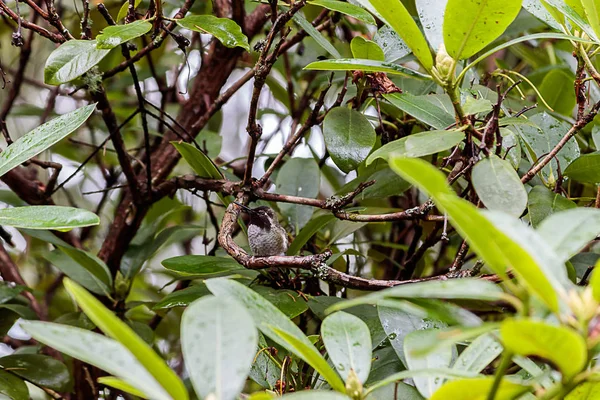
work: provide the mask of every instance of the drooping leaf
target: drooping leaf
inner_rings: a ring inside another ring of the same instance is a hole
[[[349,58],[338,58],[340,59],[317,61],[313,62],[307,65],[304,69],[309,70],[342,71],[355,71],[355,70],[367,72],[384,72],[388,74],[393,74],[402,75],[419,79],[429,79],[429,76],[398,64],[373,60]]]
[[[427,131],[407,136],[397,140],[388,143],[371,153],[367,159],[366,164],[370,164],[379,158],[387,159],[391,155],[405,157],[412,157],[416,158],[438,153],[452,148],[462,141],[466,135],[461,131],[453,131],[435,130],[433,131]]]
[[[430,70],[433,66],[433,58],[428,43],[414,20],[403,4],[400,0],[369,0],[369,3],[375,8],[382,18],[405,42],[426,70]]]
[[[472,184],[477,194],[485,206],[489,209],[505,212],[516,217],[520,217],[527,205],[527,193],[518,175],[509,162],[498,157],[492,154],[488,157],[481,160],[473,167],[472,174]]]
[[[99,63],[110,51],[109,49],[101,49],[97,48],[95,40],[68,40],[52,52],[46,61],[44,72],[44,83],[51,85],[58,85],[69,82],[83,75]]]
[[[419,18],[425,34],[431,47],[436,51],[437,51],[440,45],[444,43],[443,38],[443,28],[444,14],[448,0],[416,0],[415,2]]]
[[[55,206],[23,206],[25,207],[5,208],[0,210],[0,225],[14,226],[18,228],[33,229],[70,230],[75,228],[98,225],[100,220],[95,214],[86,210],[71,207]]]
[[[423,96],[415,96],[408,93],[404,93],[398,94],[383,95],[391,104],[420,121],[438,130],[443,130],[455,123],[454,117],[443,109],[433,104]]]
[[[365,323],[359,318],[350,314],[342,312],[338,312],[324,319],[321,328],[321,335],[329,356],[333,364],[344,381],[348,381],[348,375],[352,369],[361,382],[366,383],[371,366],[371,349],[372,347],[369,329]]]
[[[449,55],[456,60],[466,59],[474,55],[501,35],[517,16],[521,8],[521,0],[508,0],[500,2],[487,0],[448,0],[445,12],[443,29],[445,46]]]
[[[191,167],[198,176],[207,178],[218,179],[223,179],[223,174],[216,166],[208,156],[190,144],[186,143],[172,142],[172,144],[182,156],[184,159]]]
[[[70,383],[70,374],[65,364],[49,356],[38,354],[14,354],[6,356],[0,358],[0,367],[33,383],[38,386],[49,388],[60,392],[68,390]]]
[[[323,36],[320,31],[317,30],[304,16],[299,13],[295,13],[293,17],[293,21],[297,23],[307,34],[317,42],[317,44],[327,51],[330,54],[337,59],[342,58],[340,54],[330,41]]]
[[[365,160],[375,143],[376,139],[376,132],[365,116],[360,112],[344,107],[338,107],[328,112],[323,123],[323,134],[325,143],[333,161],[343,171],[347,173],[357,168],[359,164]]]
[[[187,392],[182,382],[176,374],[171,370],[163,359],[125,323],[109,310],[97,299],[80,286],[67,278],[65,278],[64,283],[66,289],[90,319],[107,335],[117,340],[124,345],[173,398],[177,399],[188,400]]]
[[[382,49],[374,42],[363,38],[364,37],[357,36],[352,39],[351,44],[351,50],[354,58],[361,59],[366,59],[380,61],[385,61],[385,56]]]
[[[66,275],[92,292],[101,295],[108,296],[112,291],[112,279],[109,271],[105,264],[97,261],[91,254],[87,254],[82,249],[79,253],[68,248],[63,248],[56,250],[47,254],[43,257]],[[62,250],[67,250],[68,254]]]
[[[118,342],[102,335],[83,329],[54,323],[30,321],[21,321],[20,326],[37,340],[66,354],[95,366],[121,379],[150,397],[162,400],[172,400],[171,396],[161,387],[151,375],[130,352],[127,348]]]
[[[362,8],[351,3],[347,3],[339,0],[310,0],[306,3],[313,5],[320,6],[324,8],[344,14],[371,25],[375,25],[377,23],[371,14],[370,14]]]
[[[77,129],[88,119],[95,109],[95,104],[90,104],[56,118],[42,125],[31,131],[17,140],[0,153],[0,176],[2,176],[7,172],[44,151]]]
[[[582,7],[581,2],[576,3],[562,0],[542,0],[547,3],[553,7],[560,12],[557,14],[562,14],[588,35],[591,39],[597,42],[599,40],[596,34],[592,28],[584,18],[585,13]],[[575,8],[580,8],[579,12],[571,6],[575,6]]]
[[[221,400],[235,400],[243,388],[255,354],[258,340],[256,328],[251,317],[242,305],[230,299],[207,296],[195,302],[186,309],[182,317],[181,338],[182,350],[185,364],[196,393],[202,398],[206,398],[212,394]]]
[[[376,42],[383,51],[385,61],[389,63],[393,63],[405,56],[411,53],[411,50],[395,31],[385,24],[384,26],[379,29],[372,40]]]
[[[549,6],[543,3],[545,1],[535,0],[523,0],[523,7],[530,13],[540,20],[544,22],[549,26],[556,30],[560,31],[561,27],[559,23],[548,10]]]
[[[526,320],[507,320],[502,323],[500,331],[502,343],[506,349],[516,354],[524,356],[537,356],[551,361],[563,374],[565,379],[569,379],[581,371],[587,363],[587,345],[579,333],[565,326],[552,326],[540,321]]]
[[[595,184],[596,185],[600,184],[600,152],[593,152],[595,153],[584,154],[574,160],[564,171],[564,175],[579,182]]]
[[[197,32],[211,34],[225,46],[230,48],[241,47],[250,52],[248,38],[242,33],[240,26],[230,19],[226,18],[220,18],[210,15],[190,15],[177,20],[177,24],[182,27]]]
[[[312,198],[316,198],[319,192],[320,180],[320,171],[318,165],[314,159],[310,158],[293,158],[284,163],[277,175],[276,182],[278,193],[289,195]],[[315,209],[309,206],[287,203],[280,203],[279,207],[283,215],[287,217],[295,232],[298,232],[310,219]]]
[[[482,377],[480,378],[463,379],[446,382],[430,399],[433,400],[443,400],[447,399],[460,400],[482,400],[486,399],[491,389],[494,382],[494,377]],[[503,378],[500,383],[495,396],[495,400],[508,400],[513,399],[526,392],[528,387],[511,382]]]
[[[109,26],[103,29],[101,34],[96,37],[96,47],[99,49],[111,49],[130,40],[134,39],[147,33],[152,29],[152,25],[150,22],[143,20],[139,20],[123,25],[115,25]]]
[[[287,255],[297,255],[305,244],[309,241],[311,237],[315,235],[318,231],[331,222],[335,220],[335,216],[328,214],[318,216],[309,221],[298,233],[292,242],[287,252]]]
[[[537,185],[528,193],[528,213],[532,226],[535,227],[539,226],[542,221],[554,213],[577,207],[575,203],[559,194],[551,191],[542,185]]]

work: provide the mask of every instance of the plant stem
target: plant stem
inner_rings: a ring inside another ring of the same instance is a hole
[[[513,353],[509,351],[505,351],[502,356],[501,360],[496,372],[493,384],[486,400],[494,400],[496,396],[498,390],[503,377],[505,373],[512,361]]]

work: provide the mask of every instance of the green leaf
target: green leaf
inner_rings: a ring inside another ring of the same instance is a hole
[[[385,61],[392,63],[411,53],[411,51],[406,44],[394,30],[385,24],[378,30],[373,39],[383,51],[385,56]]]
[[[571,115],[576,104],[576,96],[572,86],[575,79],[572,73],[570,74],[561,69],[553,69],[547,73],[539,87],[539,91],[546,102],[553,110],[564,115],[569,116]]]
[[[506,295],[500,287],[490,282],[474,278],[466,278],[444,281],[428,281],[401,285],[382,290],[352,299],[339,302],[330,308],[328,312],[336,311],[363,304],[377,304],[378,301],[388,298],[403,299],[437,299],[452,300],[461,299],[465,300],[500,301],[506,299]]]
[[[385,56],[382,49],[374,42],[366,39],[360,36],[357,36],[352,39],[350,46],[354,58],[361,59],[367,59],[379,61],[385,61]]]
[[[47,59],[44,69],[44,83],[51,85],[58,85],[69,82],[83,75],[100,62],[110,51],[109,49],[101,49],[97,48],[95,40],[68,40],[53,51]]]
[[[353,71],[357,70],[367,72],[382,72],[392,74],[402,75],[419,79],[430,79],[430,76],[429,76],[395,63],[363,59],[347,58],[338,58],[340,59],[317,61],[313,62],[307,65],[304,69],[309,70],[342,71]]]
[[[407,92],[400,94],[394,94],[384,95],[384,98],[390,102],[391,104],[420,121],[438,130],[443,130],[455,123],[454,117],[441,108],[433,104],[424,96],[415,96]]]
[[[210,292],[203,283],[198,283],[184,289],[175,291],[165,296],[164,298],[154,305],[153,310],[169,309],[176,307],[185,307],[201,297],[208,295]]]
[[[40,126],[21,137],[0,153],[0,176],[2,176],[12,169],[47,149],[80,127],[89,117],[95,109],[96,104],[90,104],[56,118]]]
[[[477,194],[483,203],[488,209],[501,211],[519,218],[527,206],[527,193],[524,186],[521,182],[520,178],[509,162],[491,154],[490,156],[479,161],[474,167],[472,171],[472,184]]]
[[[286,394],[281,399],[290,400],[349,400],[350,398],[343,394],[335,392],[330,391],[316,390],[307,390],[298,392]]]
[[[542,0],[549,4],[558,10],[560,14],[562,14],[580,28],[592,39],[598,43],[599,40],[594,31],[587,21],[582,17],[586,13],[580,11],[582,13],[579,13],[572,7],[566,3],[562,0]],[[578,6],[581,7],[581,2]],[[573,3],[570,4],[574,5]]]
[[[466,239],[473,249],[486,263],[492,270],[501,276],[505,275],[507,266],[511,266],[528,287],[530,291],[537,294],[551,310],[556,311],[559,305],[557,294],[550,280],[551,276],[547,276],[538,260],[518,243],[501,231],[488,219],[482,215],[474,205],[456,196],[447,184],[443,174],[425,161],[419,159],[393,158],[390,162],[393,169],[405,179],[429,193],[441,210],[447,213],[458,232]],[[489,237],[495,237],[494,242],[488,241]]]
[[[70,230],[75,228],[98,225],[100,220],[95,214],[86,210],[71,207],[55,206],[23,206],[25,207],[7,208],[0,210],[0,225],[13,226],[19,228],[35,229]]]
[[[356,5],[338,0],[311,0],[306,3],[318,6],[347,15],[371,25],[376,25],[376,22],[372,15],[370,14],[362,8]]]
[[[56,250],[52,252],[45,254],[44,258],[69,277],[83,286],[90,291],[99,295],[108,296],[112,291],[112,278],[107,266],[101,261],[91,254],[87,253],[82,250],[72,250],[68,248],[60,248],[60,250]]]
[[[126,17],[128,13],[129,6],[129,2],[130,1],[126,0],[122,5],[119,11],[116,21],[119,21]],[[136,8],[141,4],[142,0],[134,0],[134,9],[138,9]]]
[[[587,348],[585,340],[575,331],[565,326],[552,326],[543,322],[528,320],[507,320],[502,323],[500,331],[502,343],[507,350],[521,356],[537,356],[550,361],[563,373],[563,379],[570,379],[582,370],[587,365]]]
[[[537,229],[540,234],[554,251],[562,262],[566,262],[600,234],[600,210],[593,208],[575,208],[553,214],[544,220]]]
[[[494,377],[483,377],[479,378],[464,379],[446,382],[429,400],[445,400],[449,399],[458,400],[482,400],[486,399],[491,390],[494,381]],[[494,399],[499,400],[510,400],[515,398],[529,390],[529,386],[523,386],[503,379],[500,383],[495,395]]]
[[[183,276],[207,276],[236,271],[244,268],[238,262],[231,258],[227,257],[222,257],[199,255],[186,255],[182,256],[178,256],[166,259],[162,261],[162,266]]]
[[[539,226],[542,221],[554,213],[557,212],[578,207],[575,203],[559,194],[553,192],[541,185],[535,187],[528,193],[528,213],[532,226],[535,227]]]
[[[178,377],[168,366],[162,358],[127,325],[109,310],[97,299],[80,286],[69,279],[67,277],[64,282],[65,287],[69,293],[75,300],[88,317],[107,335],[117,340],[125,346],[174,399],[180,399],[184,400],[188,399],[187,392],[182,382]]]
[[[222,400],[233,400],[237,398],[243,388],[253,360],[255,355],[258,341],[257,331],[252,318],[243,306],[233,300],[207,296],[198,300],[188,307],[183,313],[181,326],[181,344],[186,367],[197,395],[202,398],[208,398],[211,394]]]
[[[583,6],[585,14],[590,25],[595,33],[596,33],[597,37],[600,37],[600,0],[581,0],[581,5]]]
[[[448,0],[445,13],[443,30],[445,47],[449,55],[456,60],[466,59],[480,51],[501,35],[517,16],[521,8],[521,0],[506,0],[501,2],[490,0]]]
[[[463,350],[453,364],[453,369],[465,371],[470,371],[478,373],[482,371],[503,352],[503,348],[494,335],[490,333],[486,333],[473,340],[467,348]]]
[[[241,47],[250,52],[248,38],[243,34],[239,25],[232,20],[227,18],[220,18],[210,15],[189,15],[185,17],[177,20],[177,24],[182,27],[197,32],[211,34],[225,46],[230,48]]]
[[[38,341],[58,350],[61,352],[95,366],[121,379],[150,397],[160,400],[173,400],[125,346],[116,341],[99,334],[83,329],[55,323],[28,321],[21,321],[20,324],[22,328]]]
[[[117,25],[109,26],[103,29],[101,34],[96,37],[96,47],[99,49],[111,49],[147,33],[152,29],[152,24],[144,20],[139,20],[123,25]]]
[[[600,151],[582,155],[574,160],[566,169],[563,169],[564,175],[579,182],[600,185]]]
[[[348,381],[348,375],[352,369],[362,384],[366,382],[371,368],[372,346],[369,329],[365,323],[359,318],[351,314],[342,312],[338,312],[324,319],[321,328],[321,335],[328,355],[336,369],[344,381]]]
[[[21,285],[17,285],[12,282],[1,281],[0,284],[0,304],[6,303],[16,297],[27,288]]]
[[[596,261],[592,275],[590,279],[589,285],[592,289],[593,296],[596,301],[600,301],[600,262]]]
[[[276,289],[266,286],[254,285],[252,289],[273,304],[290,319],[292,319],[304,313],[308,308],[308,304],[300,294],[292,290],[280,289]]]
[[[404,353],[406,357],[407,368],[410,370],[421,370],[428,369],[445,368],[449,366],[456,350],[454,345],[446,345],[432,352],[425,355],[415,354],[415,349],[423,348],[423,341],[427,340],[427,334],[436,330],[431,330],[423,331],[422,330],[409,332],[404,339]],[[413,378],[416,386],[419,391],[425,398],[429,398],[443,383],[443,378],[436,376],[430,376],[426,377],[417,377]]]
[[[302,351],[302,356],[298,353],[294,353],[301,358],[309,357],[311,361],[316,360],[322,360],[329,369],[338,379],[330,378],[329,384],[337,390],[345,391],[341,379],[335,373],[326,363],[319,352],[301,330],[284,314],[275,306],[257,293],[238,282],[221,278],[206,280],[206,285],[213,294],[221,298],[233,298],[244,304],[252,316],[255,323],[259,330],[277,343],[291,351]],[[295,339],[292,344],[289,339],[291,336]],[[281,336],[281,332],[285,332],[285,336]]]
[[[473,378],[478,376],[478,374],[462,371],[458,371],[447,368],[435,368],[437,369],[406,370],[388,376],[384,379],[369,387],[366,394],[370,394],[374,391],[382,387],[401,380],[417,377],[433,377],[454,379],[459,378]],[[472,400],[475,398],[465,398],[465,400]],[[448,398],[454,400],[453,396]]]
[[[323,134],[325,143],[333,161],[343,172],[348,173],[356,169],[367,157],[374,145],[376,140],[376,134],[375,130],[365,116],[360,112],[344,107],[338,107],[328,112],[323,123]]]
[[[108,376],[104,376],[97,379],[100,384],[114,388],[144,399],[149,398],[146,394],[138,390],[124,381],[120,379],[114,377]]]
[[[336,217],[330,214],[321,215],[310,220],[300,231],[296,236],[292,242],[287,252],[287,255],[297,255],[305,244],[309,241],[311,237],[315,235],[318,231],[328,224],[336,219]]]
[[[0,398],[10,400],[30,400],[29,392],[25,382],[16,376],[10,373],[0,370]]]
[[[192,145],[187,143],[171,142],[172,144],[199,177],[218,179],[223,179],[223,174],[207,155],[203,152],[199,150]]]
[[[368,165],[380,158],[387,160],[391,155],[398,157],[412,157],[416,158],[438,153],[452,148],[462,141],[465,137],[465,133],[461,131],[452,131],[436,130],[416,133],[388,143],[371,153],[365,162]]]
[[[536,0],[523,0],[523,7],[530,13],[540,20],[544,22],[551,27],[556,30],[561,31],[561,26],[559,22],[563,23],[562,22],[563,18],[559,21],[555,19],[549,10],[550,6],[546,5],[544,1]]]
[[[316,198],[319,193],[320,181],[320,170],[318,165],[313,158],[293,158],[285,162],[277,174],[276,183],[278,193],[285,195],[290,195],[311,198]],[[314,207],[289,203],[280,203],[279,208],[281,212],[288,220],[295,233],[298,232],[310,219],[315,209]]]
[[[565,397],[565,400],[592,400],[600,398],[600,383],[596,382],[584,382],[580,384]]]
[[[334,46],[308,21],[307,21],[305,17],[299,13],[293,14],[293,21],[297,23],[309,36],[314,39],[317,43],[321,47],[334,57],[338,59],[342,57]]]
[[[0,366],[5,370],[13,373],[38,386],[49,388],[60,392],[68,390],[70,383],[70,374],[65,364],[49,356],[37,354],[15,354],[6,356],[0,358]]]
[[[416,0],[415,2],[419,18],[425,34],[431,47],[436,51],[442,43],[443,45],[443,25],[445,9],[447,4],[447,0]]]
[[[486,113],[492,110],[492,104],[490,100],[483,98],[473,98],[472,96],[468,95],[463,105],[463,111],[468,115],[475,115],[481,113]]]
[[[346,391],[344,384],[338,375],[316,349],[313,345],[307,345],[305,342],[298,339],[284,330],[271,326],[273,333],[278,336],[279,341],[289,350],[302,359],[319,373],[329,384],[333,389],[344,394]]]
[[[428,72],[433,66],[433,58],[428,43],[414,20],[403,4],[400,0],[369,0],[369,2],[377,11],[381,16],[386,24],[393,28],[396,33],[401,37]]]

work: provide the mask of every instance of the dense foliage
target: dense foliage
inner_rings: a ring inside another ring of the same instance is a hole
[[[600,236],[600,58],[600,0],[297,0],[293,2],[228,0],[129,0],[124,3],[50,0],[0,0],[0,128],[4,141],[0,155],[0,277],[0,399],[269,399],[281,396],[292,399],[596,399],[600,390],[600,273],[592,272],[600,256],[596,241]],[[290,242],[286,255],[253,256],[248,241],[248,206],[271,206],[284,229],[277,243]]]

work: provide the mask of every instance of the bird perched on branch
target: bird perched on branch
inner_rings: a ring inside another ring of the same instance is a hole
[[[236,202],[235,204],[242,208],[242,210],[248,214],[250,218],[248,225],[248,241],[254,256],[262,257],[280,255],[284,255],[288,248],[288,242],[287,233],[284,228],[280,225],[274,210],[266,206],[260,206],[255,208],[251,208]]]

